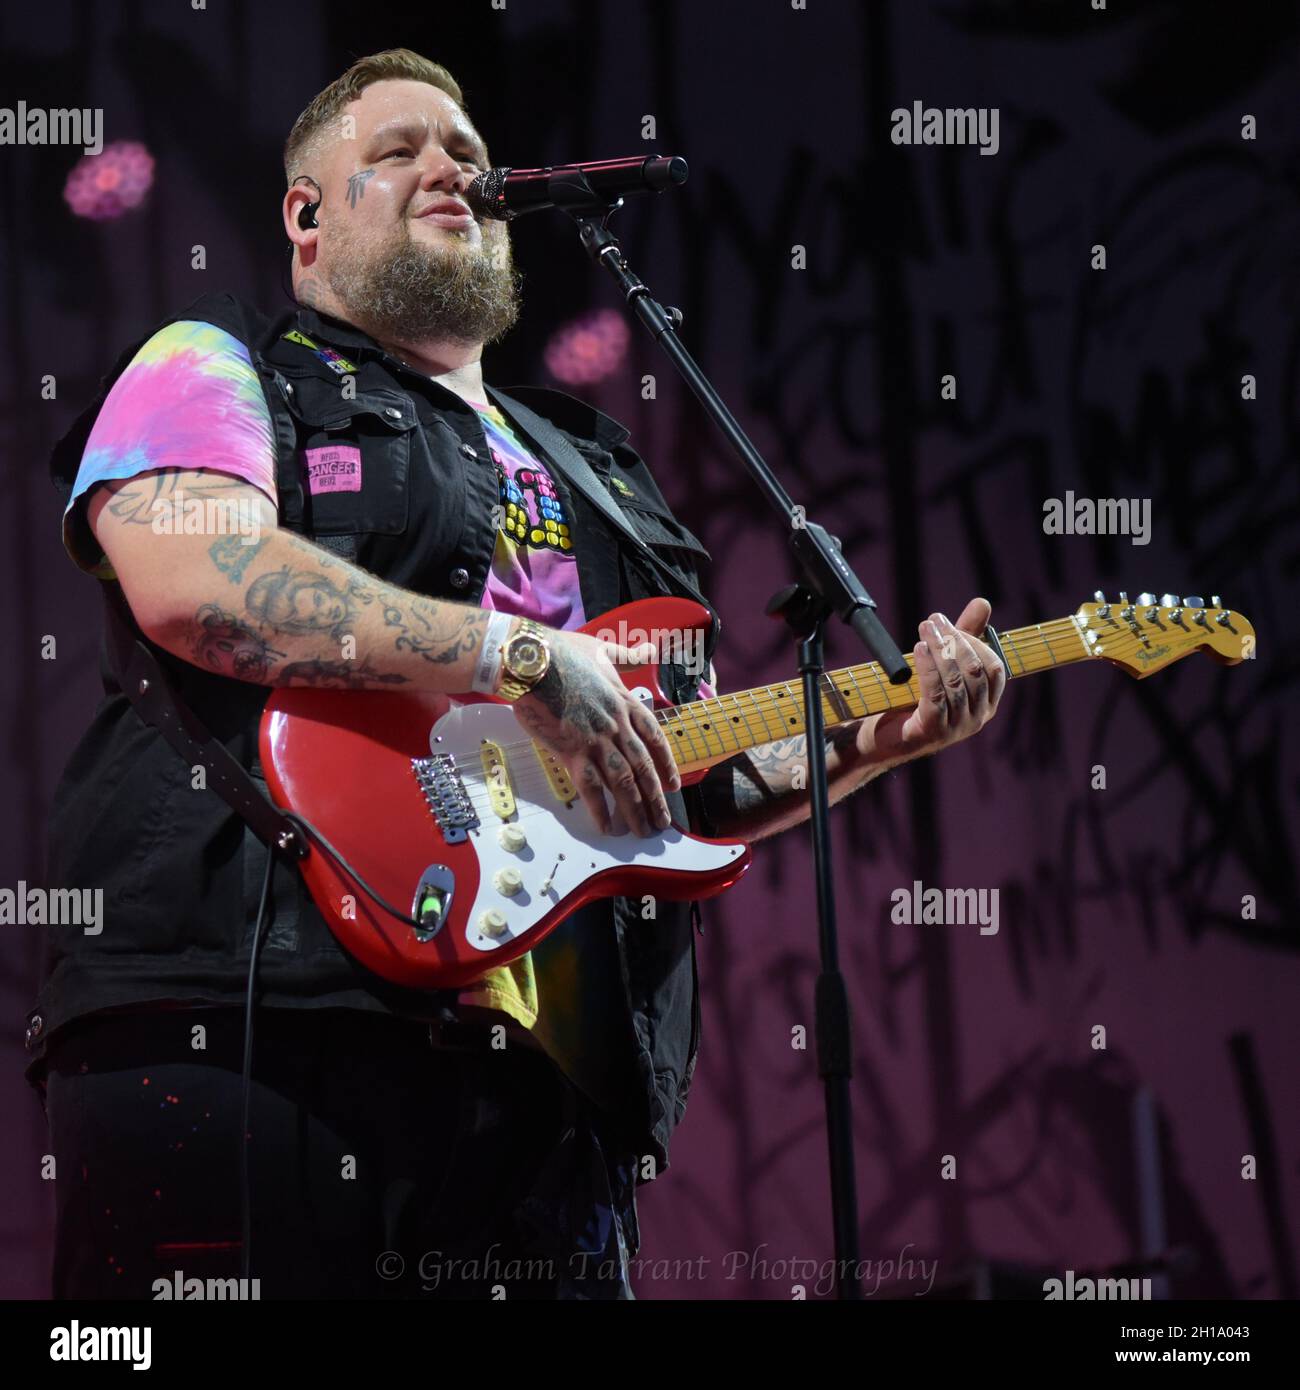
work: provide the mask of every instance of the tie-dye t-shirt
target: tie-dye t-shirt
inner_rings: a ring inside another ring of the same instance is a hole
[[[242,478],[276,501],[272,426],[262,389],[245,346],[217,326],[184,320],[166,327],[147,340],[114,384],[91,430],[63,521],[64,546],[80,566],[100,578],[114,579],[113,570],[83,519],[83,497],[99,482],[127,479],[155,469],[208,469]]]
[[[504,511],[504,528],[498,531],[485,593],[480,601],[482,607],[531,618],[557,629],[575,629],[585,623],[570,525],[549,472],[524,445],[498,407],[476,405],[498,476],[499,495]]]
[[[103,579],[116,577],[81,515],[87,493],[97,483],[131,478],[158,469],[206,469],[244,479],[276,501],[275,462],[271,419],[246,347],[222,329],[201,322],[183,321],[165,327],[147,341],[114,384],[92,428],[64,518],[64,544],[80,566]],[[619,979],[613,939],[586,939],[592,925],[580,914],[563,924],[530,954],[489,974],[460,993],[461,1003],[499,1009],[527,1028],[577,1084],[598,1098],[615,1060],[610,1041],[621,1027],[621,1009],[608,982]],[[476,406],[498,476],[503,515],[481,607],[532,618],[556,629],[575,629],[585,622],[572,532],[551,477],[495,406]],[[545,1009],[539,1003],[539,978],[545,986]]]

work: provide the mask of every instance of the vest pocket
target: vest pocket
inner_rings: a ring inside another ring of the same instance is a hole
[[[384,388],[360,391],[351,400],[343,396],[338,378],[326,381],[309,378],[285,379],[281,388],[295,421],[298,475],[304,509],[303,530],[324,536],[366,533],[397,535],[405,531],[408,523],[412,433],[418,425],[414,402],[402,392]]]
[[[640,537],[657,550],[661,548],[686,553],[682,555],[668,555],[663,558],[679,567],[695,572],[700,559],[711,560],[711,555],[696,536],[672,515],[639,500],[619,499],[619,504]]]

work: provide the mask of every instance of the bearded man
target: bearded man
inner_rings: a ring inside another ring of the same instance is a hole
[[[490,160],[451,74],[407,49],[364,57],[309,103],[286,141],[283,225],[291,246],[295,307],[269,316],[234,294],[207,294],[125,351],[51,459],[65,494],[64,544],[146,640],[178,696],[257,785],[260,714],[274,686],[495,695],[560,762],[600,830],[652,837],[671,825],[752,841],[807,818],[802,737],[723,761],[684,792],[660,723],[628,692],[616,668],[647,656],[574,630],[625,601],[696,589],[706,550],[672,513],[621,424],[553,389],[488,387],[481,353],[518,319],[521,292],[505,222],[475,219],[465,193]],[[638,902],[610,898],[579,910],[529,953],[446,997],[376,976],[336,941],[291,859],[276,854],[139,711],[106,646],[103,698],[58,787],[50,827],[49,882],[104,890],[102,930],[49,925],[41,992],[28,1017],[29,1076],[44,1100],[56,1165],[55,1296],[137,1298],[248,1268],[265,1297],[630,1298],[629,1260],[639,1246],[634,1189],[664,1171],[699,1053],[699,986],[689,905],[664,901],[648,923]],[[968,737],[994,713],[1005,677],[996,656],[973,636],[988,622],[988,604],[974,599],[956,625],[934,614],[915,649],[921,706],[835,726],[828,755],[835,800],[890,767]],[[565,477],[554,429],[659,559],[657,566]],[[712,693],[700,670],[669,662],[663,672],[675,704]],[[195,504],[251,522],[236,529],[158,524]],[[245,1105],[246,998],[257,1038]]]

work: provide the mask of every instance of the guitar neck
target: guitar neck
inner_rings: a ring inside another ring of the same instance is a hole
[[[802,680],[793,680],[684,704],[660,711],[658,717],[682,771],[704,766],[748,749],[798,735],[805,731]],[[920,697],[913,656],[906,657],[912,676],[907,684],[889,684],[878,663],[864,663],[825,673],[821,679],[823,719],[827,727],[889,710],[914,708]],[[1089,659],[1092,655],[1073,617],[998,633],[1011,675],[1016,677]]]

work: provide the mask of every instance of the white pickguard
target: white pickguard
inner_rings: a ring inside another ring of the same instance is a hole
[[[466,939],[473,948],[489,953],[529,930],[586,881],[603,870],[633,864],[687,875],[715,870],[742,857],[746,846],[699,841],[674,826],[646,838],[626,830],[610,799],[613,833],[600,834],[584,804],[577,798],[566,805],[554,795],[529,740],[508,705],[480,702],[453,707],[431,728],[430,749],[433,754],[453,754],[462,783],[470,795],[481,824],[467,832],[481,868],[478,891],[467,920]],[[506,821],[493,812],[481,754],[484,739],[505,748],[516,809]],[[512,895],[503,894],[493,882],[496,871],[516,868],[523,878],[522,890]],[[526,845],[513,853],[500,843],[497,832],[506,824],[517,825],[526,835]],[[495,937],[479,928],[482,915],[493,909],[505,917],[505,928]],[[648,700],[648,692],[633,692]]]

